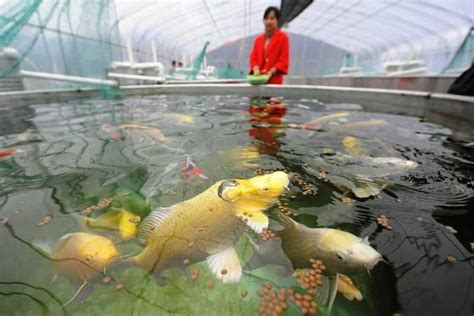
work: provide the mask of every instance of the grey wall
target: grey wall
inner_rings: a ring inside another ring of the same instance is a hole
[[[416,76],[394,77],[379,77],[375,76],[353,77],[315,77],[291,76],[287,77],[285,82],[288,84],[297,85],[307,85],[330,86],[366,88],[387,89],[392,89],[416,91],[424,91],[445,93],[456,78],[456,76],[444,75],[446,76]]]

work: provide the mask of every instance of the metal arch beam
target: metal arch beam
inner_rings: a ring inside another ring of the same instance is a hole
[[[358,15],[363,17],[362,18],[356,21],[345,25],[338,29],[332,33],[329,34],[329,36],[336,34],[336,33],[344,28],[350,27],[360,23],[361,22],[365,21],[371,17],[376,15],[388,9],[397,3],[398,2],[393,2],[377,10],[368,15]],[[325,35],[328,36],[328,34]]]
[[[330,20],[330,22],[323,25],[317,30],[320,30],[330,25],[332,21],[334,21],[339,17],[343,15],[356,5],[359,3],[355,2],[352,6],[348,8],[344,7],[337,7],[336,3],[328,8],[323,12],[328,12],[329,10],[333,8],[337,8],[341,10],[342,12],[341,14],[337,15]],[[363,41],[368,38],[370,38],[374,41],[379,41],[380,43],[380,38],[375,36],[367,36],[367,33],[365,33],[361,32],[366,36],[358,37],[358,41]],[[320,40],[327,43],[331,43],[333,42],[329,41],[324,37],[323,36],[305,35],[306,36]],[[307,32],[305,33],[310,33],[311,29],[310,28],[319,20],[315,20],[314,22],[310,24],[311,25],[307,27]],[[367,50],[369,52],[374,49],[374,45],[370,45],[366,44],[363,46],[372,48]],[[343,26],[344,27],[346,26],[342,24],[338,24]],[[342,46],[340,45],[336,45],[340,47]],[[343,47],[343,48],[347,50],[348,49]]]
[[[161,23],[158,29],[165,28],[167,24],[172,23],[180,19],[182,19],[189,15],[190,15],[195,12],[194,8],[190,8],[185,14],[183,18],[182,14],[181,16],[172,16]],[[152,26],[148,27],[146,27],[140,36],[134,37],[139,39],[136,42],[138,47],[140,47],[142,42],[146,37],[152,28]],[[134,30],[134,34],[138,33],[140,31],[138,30]],[[141,29],[145,28],[143,26],[147,24],[143,23],[141,28]],[[150,15],[154,15],[154,11],[153,13],[150,13]]]
[[[196,30],[196,26],[192,26],[189,28],[184,30],[180,30],[180,33],[185,33],[185,35],[184,36],[180,36],[180,41],[185,41],[184,39],[188,37],[194,38],[196,36],[191,32]],[[264,6],[263,4],[259,6],[253,6],[249,16],[253,16],[260,12]],[[225,21],[230,19],[235,16],[232,13],[227,16],[223,16],[219,18],[216,18],[216,23],[218,23],[223,20]],[[151,32],[150,38],[151,37],[155,38],[157,34],[155,33],[160,32],[160,29],[152,31],[153,30],[147,30],[147,35]],[[177,33],[178,32],[168,32],[168,37],[176,37]],[[203,25],[199,26],[200,29],[208,25],[204,24],[201,24]],[[144,34],[140,40],[141,42],[144,38]],[[228,40],[224,39],[223,41],[224,43]],[[229,26],[229,28],[231,27],[233,26]]]
[[[301,32],[303,33],[301,35],[307,36],[307,32],[308,34],[310,29],[318,20],[319,22],[319,18],[323,16],[330,10],[334,7],[337,7],[337,3],[338,3],[342,0],[338,0],[332,4],[325,10],[316,18],[316,17],[311,20],[313,20],[306,28],[306,33]]]
[[[349,8],[344,8],[344,9],[341,13],[336,15],[325,24],[320,27],[313,32],[317,32],[323,29],[328,26],[334,21],[338,19],[344,15],[350,12],[350,10],[354,8],[355,6],[359,4],[358,2],[354,2]],[[308,29],[308,33],[310,31],[309,27]]]
[[[162,32],[162,31],[166,30],[166,24],[174,22],[176,20],[185,18],[185,16],[181,16],[179,17],[174,17],[170,19],[168,19],[165,23],[161,23],[158,29],[153,30],[152,28],[148,28],[145,30],[137,41],[137,45],[140,47],[143,41],[147,37],[156,38],[155,34],[158,32]],[[189,12],[190,14],[186,14],[186,16],[192,14],[194,11],[192,8]],[[187,29],[185,30],[180,30],[180,32],[188,33]],[[188,29],[191,30],[196,30],[195,26]],[[207,26],[206,24],[202,24],[199,28]],[[182,37],[180,37],[181,41]],[[170,32],[167,33],[170,34]],[[151,32],[151,37],[150,35]]]
[[[472,3],[472,8],[473,10],[472,15],[459,13],[459,12],[449,9],[450,8],[440,6],[435,4],[431,2],[424,2],[424,5],[426,5],[436,9],[436,10],[444,12],[449,11],[450,14],[454,16],[456,16],[462,19],[466,20],[467,23],[473,23],[474,21],[474,2],[470,2]]]
[[[407,2],[405,3],[400,3],[400,5],[409,6],[413,6],[411,7],[417,8],[418,12],[423,13],[423,15],[427,16],[429,15],[433,17],[434,20],[436,18],[431,14],[427,13],[426,10],[422,10],[425,8],[421,8],[420,4],[415,2],[411,3],[412,2]],[[452,29],[456,27],[457,26],[453,24],[448,22],[446,19],[437,19],[437,23],[442,23],[446,25],[447,26],[446,29]],[[432,8],[436,10],[439,10],[439,7],[433,6],[428,2],[423,2],[423,6],[431,7]]]
[[[362,36],[355,36],[356,40],[365,44],[360,46],[365,46],[367,51],[367,52],[371,53],[370,52],[386,45],[385,43],[386,41],[381,40],[379,36],[370,35],[370,34],[354,28],[350,34],[352,36],[348,39],[352,39],[356,33]],[[333,41],[327,41],[327,34],[324,34],[318,37],[315,33],[310,35],[305,35],[305,36],[319,40],[330,44],[334,44]],[[380,42],[381,45],[378,46],[370,45],[374,42]],[[348,37],[345,35],[337,34],[338,37]],[[340,45],[335,45],[343,48],[347,50],[348,49]],[[330,26],[327,23],[326,26]],[[333,34],[338,32],[332,32]]]
[[[352,45],[357,47],[357,46],[370,52],[373,47],[368,44],[364,41],[359,39],[350,38],[350,37],[344,42],[352,43]],[[352,51],[338,44],[333,44],[332,42],[324,41],[323,39],[323,42],[339,47],[345,50]],[[180,48],[184,48],[183,46],[187,45],[194,42],[199,39],[193,39],[191,40],[185,44],[181,44]],[[320,40],[322,39],[311,37],[313,36],[306,36],[310,38]],[[236,41],[240,39],[242,39],[242,36],[241,38],[237,38],[233,41]],[[360,51],[353,51],[351,52],[357,53]],[[252,34],[248,36],[250,37],[256,34]],[[218,47],[222,47],[222,44],[221,46]]]
[[[374,47],[374,45],[370,45],[369,43],[373,43],[374,40],[380,41],[378,37],[371,36],[367,36],[368,33],[365,33],[362,31],[357,32],[360,34],[364,34],[364,36],[357,36],[357,45],[352,45],[354,46],[365,47],[365,50],[370,54],[373,50],[382,49],[387,46],[392,45],[394,46],[400,42],[393,42],[386,44],[382,41],[380,46]],[[347,47],[344,47],[343,45],[332,42],[322,37],[313,36],[309,35],[308,37],[317,39],[329,43],[347,50]],[[366,39],[371,37],[372,41],[367,43]],[[348,38],[351,40],[349,41],[346,40],[347,43],[353,42],[352,38]],[[182,48],[188,44],[183,44],[179,46]],[[379,25],[380,28],[380,26],[387,27],[386,25]],[[343,37],[347,38],[347,36],[340,36],[338,37]],[[365,43],[361,46],[360,44],[361,42]],[[354,35],[354,32],[352,32],[351,35]],[[195,40],[190,41],[194,43]],[[356,52],[360,52],[358,51],[353,51]]]
[[[185,34],[184,36],[180,36],[180,42],[186,42],[187,37],[195,38],[195,34],[194,34],[190,31],[195,31],[197,28],[195,26],[184,30],[180,30],[180,32]],[[150,37],[154,38],[159,34],[155,34],[162,31],[160,29],[152,31],[150,30],[147,32],[151,33]],[[216,19],[216,23],[217,22],[224,20],[228,20],[234,15],[230,15],[228,16],[224,16],[219,19]],[[252,13],[251,11],[250,15],[257,13],[255,12],[260,12],[260,10],[261,6],[257,7],[254,7]],[[169,32],[167,37],[172,37],[178,32]],[[199,28],[200,29],[207,26],[205,25],[207,24],[202,24]]]
[[[159,29],[166,29],[166,24],[167,24],[179,19],[185,19],[186,17],[189,14],[186,14],[186,16],[172,17],[174,18],[170,19],[163,23],[161,23]],[[149,27],[140,38],[138,42],[140,44],[143,39],[151,32],[154,32]],[[179,32],[190,33],[190,31],[197,29],[195,25],[187,29],[181,30]],[[231,13],[229,16],[225,16],[221,18],[217,18],[215,19],[216,23],[220,21],[220,20],[232,18],[233,16]],[[207,25],[203,23],[200,27],[201,28]],[[151,37],[155,37],[155,34],[152,33]],[[191,10],[190,13],[194,13],[194,10]]]
[[[410,24],[416,28],[420,29],[421,30],[430,35],[434,35],[434,36],[439,38],[444,45],[447,50],[449,50],[449,46],[447,45],[446,40],[439,35],[439,33],[435,32],[435,31],[424,26],[414,22],[406,19],[399,16],[396,16],[395,15],[396,19],[394,19],[395,23],[403,23],[403,25],[408,24]],[[404,5],[406,3],[400,2],[400,6]]]
[[[153,25],[148,26],[148,24],[156,23],[149,18],[149,17],[156,14],[157,10],[161,10],[164,9],[155,5],[156,9],[150,12],[143,17],[144,22],[140,23],[137,28],[133,29],[133,37],[139,39],[135,41],[140,46],[142,41],[150,31],[152,29]],[[181,19],[185,18],[195,12],[195,8],[191,7],[182,15],[170,16],[164,21],[160,23],[159,28],[165,28],[169,24]],[[140,35],[136,34],[138,33],[143,33]],[[151,22],[145,22],[149,20]]]
[[[336,19],[346,13],[353,7],[359,3],[355,3],[352,7],[348,8],[343,7],[339,7],[343,12],[337,16],[330,20],[330,22],[322,25],[318,30],[320,30],[326,27],[331,24],[335,24]],[[376,47],[373,46],[375,45],[368,45],[371,46],[376,50],[388,45],[383,42],[384,41],[380,41],[380,38],[376,36],[370,35],[369,36],[370,33],[365,32],[361,31],[361,33],[365,35],[361,37],[358,37],[359,39],[364,38],[364,39],[369,38],[379,41],[383,45]],[[321,36],[322,37],[313,36],[309,35],[309,36],[327,42],[331,43]],[[385,24],[379,24],[379,28],[381,27],[386,28],[392,26]],[[341,26],[341,28],[344,28],[348,26],[342,23],[336,24]],[[392,40],[393,45],[395,45],[399,43],[397,42],[393,42]],[[308,33],[310,31],[309,27],[308,29]],[[376,21],[372,21],[370,22],[374,22]]]
[[[209,14],[214,25],[216,29],[219,33],[222,38],[223,41],[225,41],[225,37],[221,30],[217,24],[216,20],[209,7],[206,0],[202,0],[207,10],[208,14]]]
[[[363,32],[365,31],[360,30],[359,33],[363,35],[356,38],[372,39],[372,43],[378,40],[382,44],[376,46],[372,45],[374,50],[381,50],[396,46],[396,45],[400,44],[400,40],[386,40],[380,41],[380,37],[379,36],[371,35],[371,33]],[[391,29],[392,27],[385,24],[380,24],[373,20],[368,20],[367,23],[371,23],[375,24],[374,27],[386,29]],[[338,33],[335,31],[330,34],[324,34],[324,38],[334,34]],[[409,37],[405,36],[404,37],[405,42],[414,39]],[[351,34],[352,34],[359,29],[355,28],[353,28]],[[318,39],[323,40],[323,36],[317,36]],[[406,34],[410,34],[407,32],[400,32]],[[343,26],[346,27],[351,25],[353,24],[351,24]]]
[[[380,22],[380,20],[371,20],[370,22],[379,25],[376,27],[380,28],[382,27],[387,28],[397,29],[399,34],[402,33],[408,35],[409,33],[407,30],[407,25],[410,21],[405,20],[401,21],[396,21],[396,19],[400,19],[400,16],[396,14],[390,14],[395,18],[393,22],[389,25]],[[154,39],[156,38],[155,33],[157,32],[159,33],[166,32],[166,29],[169,22],[167,22],[165,26],[160,25],[159,30],[153,30],[152,26],[147,27],[142,34],[140,40],[138,41],[139,47],[141,46],[143,41],[148,35],[152,35],[150,37]],[[430,34],[436,36],[438,35],[435,31],[424,24],[421,24],[422,28],[418,27],[419,25],[413,26],[412,32],[419,32],[421,37],[424,34]],[[381,42],[382,45],[374,47],[374,45],[370,45],[371,49],[374,50],[382,49],[391,45],[396,45],[397,40],[395,39],[389,41],[386,43]],[[183,42],[183,37],[180,37],[178,45],[174,47],[183,48],[190,44],[185,41]],[[309,37],[321,40],[331,44],[333,42],[325,38],[323,38],[312,35],[309,35]],[[409,40],[408,36],[399,36],[398,44],[402,43]],[[373,38],[373,36],[364,35],[366,36],[364,38],[358,37],[360,41],[366,42],[367,39]],[[184,39],[190,37],[195,36],[192,32],[193,28],[189,33],[185,35]],[[336,24],[334,20],[331,24],[336,25],[337,28],[340,29],[345,26],[342,24]],[[172,23],[173,20],[185,18],[189,13],[184,16],[184,18],[182,14],[177,18],[170,19]],[[342,8],[337,6],[338,2],[334,2],[330,7],[335,7]],[[228,19],[228,17],[223,17],[222,19],[218,18],[216,20],[216,24],[223,19]],[[429,4],[430,6],[437,7],[438,11],[442,9],[438,6]],[[141,28],[135,30],[135,32],[140,32],[140,30],[143,30],[143,24]],[[171,35],[170,35],[163,39],[163,41],[169,40]],[[360,45],[360,43],[356,47],[369,47],[366,45]],[[314,19],[313,25],[318,22],[318,19]],[[341,47],[341,44],[333,43],[336,46]],[[365,32],[361,30],[357,33],[362,34]],[[330,32],[333,34],[338,32],[335,30]],[[124,20],[127,18],[123,16],[120,19]],[[253,16],[253,15],[256,10],[249,15],[249,16]],[[376,40],[380,42],[380,38],[375,38]],[[339,36],[340,39],[343,40],[343,36]],[[223,42],[227,41],[224,36]],[[325,11],[329,11],[331,9],[327,8]],[[411,3],[407,6],[414,6]],[[226,27],[222,30],[226,30],[229,28]],[[416,36],[411,39],[416,40]],[[419,10],[417,7],[417,13]],[[370,35],[370,32],[366,33]],[[159,34],[161,40],[161,34]],[[462,13],[460,16],[463,17]],[[325,28],[329,26],[324,26]],[[194,39],[191,41],[194,42]],[[305,32],[309,32],[309,30]]]
[[[185,35],[181,36],[180,37],[180,42],[189,43],[188,38],[190,38],[192,42],[196,41],[195,36],[192,32],[186,32],[185,30]],[[256,13],[261,11],[262,6],[257,6],[259,7],[254,7],[250,15],[255,15]],[[216,19],[216,22],[229,20],[233,16],[232,14],[228,16],[224,16],[219,19]],[[234,38],[227,38],[223,40],[223,43],[230,41],[238,40],[242,38],[247,38],[245,37],[236,37]],[[227,26],[223,29],[225,30],[230,28],[235,29],[235,27],[231,24]],[[211,43],[211,45],[216,46],[213,49],[221,47],[223,45],[212,45],[215,43]],[[252,36],[259,33],[252,33],[248,36]],[[188,45],[186,44],[181,44],[181,47]],[[205,25],[198,27],[200,28],[205,27]],[[170,34],[170,37],[173,37],[173,34]],[[196,28],[194,28],[190,30],[196,30]],[[209,34],[208,32],[206,35]],[[155,34],[152,35],[155,36]]]
[[[428,34],[436,36],[442,40],[443,42],[443,38],[440,37],[439,34],[428,28],[423,25],[402,18],[398,15],[391,15],[395,18],[391,20],[394,22],[389,24],[383,23],[385,24],[379,23],[380,26],[385,27],[396,27],[392,24],[396,23],[399,25],[397,29],[398,30],[405,28],[405,30],[407,25],[411,25],[418,30],[423,32],[426,34]],[[324,11],[326,12],[330,10],[329,9],[337,7],[336,3],[329,8],[328,9]],[[311,26],[315,24],[316,22],[316,21],[307,28],[308,32],[312,31],[311,30]],[[344,12],[347,12],[348,8],[344,8],[338,7],[338,8],[342,10],[347,10]],[[403,23],[400,23],[400,19],[403,19]],[[398,2],[397,4],[401,5],[402,3]],[[331,21],[335,21],[334,17]],[[330,23],[326,23],[323,27],[328,24]],[[374,20],[370,22],[375,22],[375,20]],[[344,27],[343,23],[341,26]],[[404,32],[407,33],[409,32]]]
[[[123,21],[134,16],[136,14],[141,13],[139,12],[149,7],[149,6],[153,6],[156,4],[152,3],[141,7],[140,9],[129,14],[118,17],[111,25],[109,28],[108,32],[110,35],[114,28],[118,28],[118,25]]]

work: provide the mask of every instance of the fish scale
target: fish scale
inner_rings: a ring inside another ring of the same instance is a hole
[[[174,267],[183,267],[187,264],[207,260],[211,271],[224,282],[237,282],[242,274],[239,259],[233,247],[243,233],[245,228],[250,228],[259,233],[268,225],[268,218],[261,212],[275,204],[279,196],[283,193],[289,182],[288,175],[280,170],[274,173],[254,177],[250,179],[225,180],[219,181],[202,193],[189,200],[177,204],[168,208],[157,209],[144,220],[139,237],[147,244],[142,253],[127,260],[155,274],[158,278],[163,270]]]

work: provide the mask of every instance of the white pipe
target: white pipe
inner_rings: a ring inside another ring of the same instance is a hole
[[[128,62],[121,62],[116,61],[112,62],[112,68],[123,67],[129,67],[133,69],[140,69],[159,68],[164,66],[159,62],[140,63],[136,63],[132,64]]]
[[[99,79],[87,77],[71,76],[51,73],[39,72],[21,70],[20,73],[23,77],[37,78],[56,81],[62,81],[79,83],[99,85],[116,86],[119,84],[116,81]]]
[[[125,38],[127,50],[129,62],[132,64],[134,63],[133,49],[132,47],[131,40],[130,36],[126,36]]]
[[[125,74],[109,72],[108,75],[108,77],[113,78],[130,79],[134,79],[148,81],[152,81],[162,83],[165,81],[165,77],[145,76],[139,75]]]
[[[152,39],[151,44],[153,59],[153,60],[156,64],[158,61],[157,54],[156,45],[154,41]]]

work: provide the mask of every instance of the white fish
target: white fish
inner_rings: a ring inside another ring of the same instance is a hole
[[[280,238],[273,238],[261,245],[247,265],[251,270],[267,264],[274,264],[282,266],[290,271],[298,269],[311,269],[310,259],[317,259],[322,261],[326,267],[324,274],[330,279],[323,282],[323,287],[317,290],[319,300],[323,303],[329,302],[329,312],[337,292],[338,282],[340,274],[350,275],[373,269],[376,264],[383,260],[382,256],[368,243],[368,238],[362,239],[350,233],[335,229],[327,228],[309,228],[281,214],[279,222],[284,228],[274,233]]]

